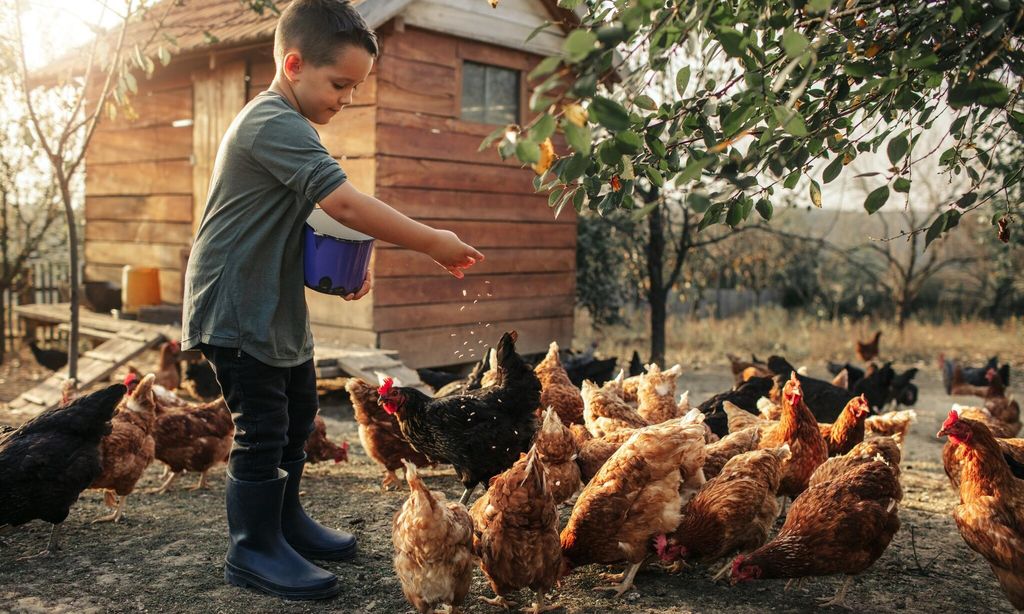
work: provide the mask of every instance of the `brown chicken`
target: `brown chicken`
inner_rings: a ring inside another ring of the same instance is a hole
[[[994,368],[986,371],[985,378],[989,383],[981,385],[977,382],[974,384],[970,383],[965,375],[961,366],[957,364],[952,367],[950,378],[948,385],[950,395],[963,396],[977,396],[985,399],[990,393],[991,381],[988,376],[990,372],[995,372]]]
[[[487,493],[474,504],[471,511],[474,527],[474,550],[480,560],[480,567],[497,597],[483,601],[509,609],[507,594],[526,587],[534,591],[536,600],[529,612],[535,614],[559,608],[558,604],[545,605],[545,594],[552,589],[561,576],[562,558],[559,536],[559,522],[555,501],[547,485],[546,471],[536,445],[506,471],[492,479]],[[548,415],[558,416],[549,410]]]
[[[344,441],[339,445],[330,440],[327,435],[326,424],[323,418],[318,413],[314,419],[314,429],[307,440],[304,448],[307,456],[307,463],[314,463],[333,460],[335,464],[348,461],[349,442]]]
[[[663,563],[674,563],[673,570],[679,570],[684,562],[713,563],[728,556],[758,548],[766,542],[780,510],[776,495],[782,473],[783,462],[791,455],[787,445],[780,448],[747,452],[737,455],[728,461],[717,477],[708,481],[692,500],[683,507],[679,527],[669,536],[658,536],[655,541],[656,552]],[[731,566],[730,560],[714,577],[715,581],[725,574]]]
[[[602,391],[613,394],[634,408],[638,405],[638,392],[642,374],[629,377],[625,377],[624,372],[620,371],[618,375],[613,379],[606,382],[601,388]]]
[[[962,536],[969,547],[986,558],[1008,599],[1017,610],[1024,610],[1024,481],[1014,478],[998,444],[991,431],[983,424],[951,412],[937,435],[947,437],[956,445],[965,449],[958,452],[962,459],[960,479],[960,503],[954,510],[953,515]]]
[[[793,456],[785,463],[784,474],[777,494],[794,498],[806,489],[808,480],[816,468],[828,458],[828,448],[815,419],[804,402],[801,385],[794,372],[784,387],[782,395],[782,413],[779,423],[764,431],[758,446],[762,449],[778,448],[788,443]]]
[[[543,423],[536,436],[535,445],[547,476],[547,488],[557,506],[570,498],[582,487],[580,467],[577,463],[577,448],[571,431],[563,425],[558,415],[552,407],[545,411]]]
[[[233,443],[234,427],[230,410],[223,398],[207,403],[189,403],[183,406],[162,406],[158,396],[157,405],[158,409],[153,434],[156,458],[168,466],[169,474],[164,482],[155,492],[162,493],[167,492],[174,481],[184,471],[200,473],[200,480],[191,490],[207,488],[207,472],[218,463],[226,462]]]
[[[704,428],[691,414],[686,417],[637,430],[611,457],[578,497],[568,522],[561,534],[561,545],[569,569],[590,564],[628,563],[629,567],[619,583],[606,589],[621,595],[631,587],[636,573],[647,556],[652,539],[655,535],[672,533],[678,524],[683,501],[679,491],[681,483],[698,473],[704,462]]]
[[[858,340],[856,342],[856,352],[861,361],[866,363],[876,358],[879,354],[879,342],[882,332],[877,330],[870,341],[865,342]]]
[[[996,442],[1003,455],[1004,460],[1008,463],[1014,476],[1020,479],[1024,479],[1024,439],[1016,438],[996,438]],[[945,472],[955,490],[959,490],[961,473],[965,448],[950,440],[945,445],[943,449],[943,464]]]
[[[559,358],[559,348],[557,342],[552,342],[549,347],[549,351],[543,360],[535,366],[534,371],[541,383],[542,388],[541,397],[541,408],[553,407],[557,413],[563,424],[582,423],[584,403],[580,391],[571,381]]]
[[[866,418],[870,415],[871,411],[865,396],[861,395],[850,400],[836,421],[831,424],[819,424],[819,429],[827,444],[829,456],[833,456],[845,454],[864,439]]]
[[[181,371],[179,361],[181,349],[179,342],[175,340],[164,342],[160,347],[159,352],[159,360],[157,368],[155,372],[156,379],[155,384],[162,386],[167,389],[172,391],[178,389],[181,384]]]
[[[415,464],[403,460],[410,495],[393,518],[394,565],[406,598],[422,614],[429,612],[442,605],[459,606],[468,594],[472,577],[473,557],[472,549],[473,535],[473,522],[464,506],[457,502],[447,502],[444,493],[428,490],[417,474]]]
[[[898,476],[900,472],[901,453],[899,447],[892,437],[874,437],[854,446],[848,453],[830,458],[815,470],[809,481],[809,487],[829,481],[857,466],[874,460],[879,457],[883,458]]]
[[[831,385],[844,389],[850,389],[849,379],[849,375],[848,370],[844,369],[837,373],[831,381]]]
[[[111,422],[113,431],[102,440],[100,455],[103,472],[93,482],[89,488],[104,489],[104,500],[108,507],[116,508],[111,514],[97,519],[92,522],[117,522],[123,517],[128,496],[134,491],[136,483],[155,456],[155,444],[154,437],[156,404],[152,389],[155,379],[155,374],[148,374],[135,386],[131,394],[123,399]]]
[[[989,383],[989,387],[984,397],[984,406],[995,419],[1005,424],[1009,428],[1014,430],[1014,436],[1021,431],[1020,408],[1017,401],[1006,396],[1006,390],[1001,378],[995,369],[989,369],[985,376]]]
[[[576,444],[577,452],[576,462],[580,468],[581,482],[585,485],[590,482],[608,460],[633,434],[634,430],[624,429],[599,438],[594,438],[584,426],[575,424],[570,426],[570,431]]]
[[[706,458],[703,470],[706,479],[710,480],[718,475],[729,460],[737,455],[756,450],[762,434],[762,427],[755,425],[731,433],[719,440],[706,446]]]
[[[747,411],[728,401],[723,401],[722,406],[728,418],[728,428],[730,433],[747,429],[748,427],[757,426],[762,428],[770,426],[769,421],[764,418]]]
[[[650,424],[657,424],[680,417],[686,413],[678,413],[680,409],[675,397],[676,391],[676,381],[681,373],[682,369],[678,364],[664,371],[660,370],[657,365],[652,364],[647,373],[642,376],[638,389],[638,402],[637,413]]]
[[[1003,421],[996,419],[985,407],[971,407],[954,404],[952,410],[962,417],[985,424],[992,432],[994,436],[1001,438],[1010,438],[1014,437],[1018,434],[1020,429],[1018,425],[1004,423]]]
[[[865,428],[867,432],[877,436],[888,436],[893,438],[898,445],[902,446],[911,424],[916,421],[916,410],[910,409],[891,412],[881,415],[868,416],[865,421]]]
[[[765,363],[753,360],[746,361],[732,354],[726,354],[729,361],[735,384],[741,384],[751,377],[771,377],[773,374]]]
[[[385,468],[385,475],[381,487],[385,490],[398,483],[397,470],[403,467],[403,459],[408,460],[420,468],[433,465],[424,455],[414,449],[402,435],[396,418],[385,411],[378,403],[379,396],[377,387],[357,378],[352,378],[345,384],[353,405],[355,418],[358,423],[358,431],[361,444],[368,456]]]
[[[582,391],[584,402],[584,422],[588,430],[593,436],[598,437],[624,429],[629,430],[648,426],[648,422],[638,414],[634,408],[614,394],[599,388],[588,380],[583,382]]]
[[[833,598],[822,602],[822,606],[844,606],[845,595],[855,576],[869,568],[882,554],[899,528],[898,506],[902,493],[897,473],[886,461],[879,459],[856,465],[833,479],[810,487],[794,501],[778,534],[773,540],[749,554],[739,556],[732,562],[732,582],[758,579],[791,578],[844,574],[848,576]]]

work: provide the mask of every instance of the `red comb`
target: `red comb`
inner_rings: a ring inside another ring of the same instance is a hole
[[[387,376],[384,380],[382,385],[378,389],[378,394],[383,397],[387,395],[390,391],[393,386],[393,378]]]
[[[955,410],[951,410],[947,418],[943,424],[942,427],[943,430],[947,429],[960,420],[960,416]]]

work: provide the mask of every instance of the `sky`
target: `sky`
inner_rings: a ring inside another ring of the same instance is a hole
[[[22,26],[25,38],[25,48],[26,61],[30,69],[41,66],[90,41],[94,36],[92,28],[98,26],[104,28],[112,26],[118,19],[110,10],[104,11],[104,2],[97,0],[22,0],[23,13],[22,18]],[[116,10],[122,10],[125,0],[108,0],[107,5]]]

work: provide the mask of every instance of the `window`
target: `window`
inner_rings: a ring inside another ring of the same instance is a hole
[[[469,121],[494,124],[518,123],[520,95],[519,88],[519,71],[472,62],[464,61],[462,75],[461,119]]]

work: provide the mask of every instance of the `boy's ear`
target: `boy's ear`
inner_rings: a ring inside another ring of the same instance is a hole
[[[304,63],[298,51],[291,51],[286,53],[283,61],[283,65],[285,76],[292,80],[301,73]]]

